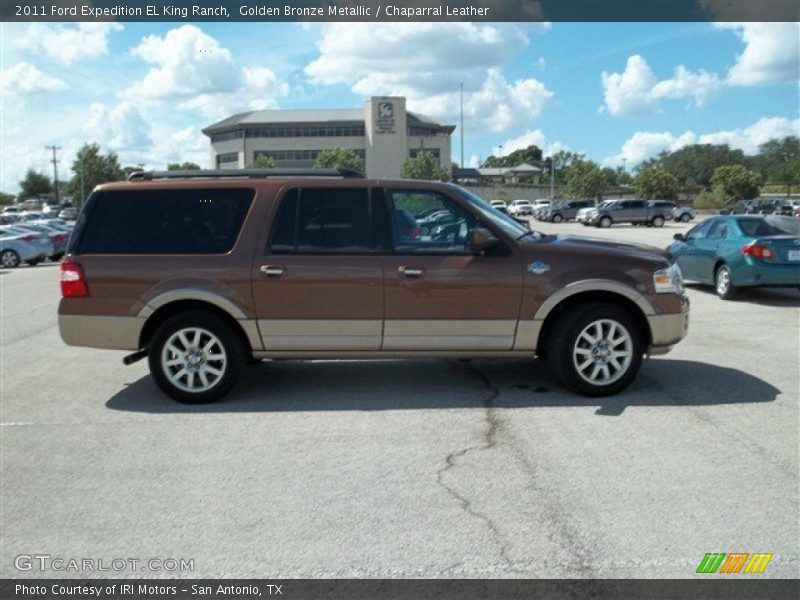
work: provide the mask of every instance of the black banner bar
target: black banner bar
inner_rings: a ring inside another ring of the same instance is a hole
[[[444,0],[438,1],[406,0],[210,0],[178,1],[138,0],[1,0],[0,21],[86,22],[107,21],[152,22],[195,22],[210,21],[223,22],[316,21],[323,22],[382,21],[386,22],[507,21],[631,22],[646,21],[691,22],[710,21],[800,21],[800,3],[796,0]]]
[[[467,580],[303,580],[299,579],[277,580],[256,579],[244,580],[91,579],[87,580],[10,579],[0,580],[0,596],[5,600],[75,600],[93,598],[97,600],[146,600],[188,599],[203,600],[273,598],[292,600],[324,600],[335,599],[358,600],[403,599],[476,600],[516,598],[580,599],[721,600],[794,600],[800,596],[800,581],[785,579],[762,579],[749,575],[727,578],[711,577],[688,580]]]

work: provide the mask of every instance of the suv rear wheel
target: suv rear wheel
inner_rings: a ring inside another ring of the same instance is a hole
[[[586,396],[597,397],[615,394],[626,388],[636,376],[641,366],[644,349],[643,337],[635,320],[629,312],[615,304],[593,303],[582,306],[564,315],[556,325],[548,339],[547,354],[549,365],[557,377],[567,388]]]
[[[612,221],[611,217],[607,216],[603,216],[599,221],[599,226],[603,228],[608,228],[612,225]]]
[[[174,399],[184,403],[198,404],[216,401],[228,393],[235,383],[246,355],[240,340],[229,324],[215,315],[200,311],[191,311],[171,317],[156,330],[149,348],[148,356],[151,375],[160,389]]]

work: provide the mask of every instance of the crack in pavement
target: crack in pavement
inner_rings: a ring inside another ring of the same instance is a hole
[[[513,564],[508,554],[509,542],[505,540],[503,534],[490,517],[475,509],[470,500],[444,481],[445,476],[448,471],[458,466],[456,461],[471,452],[480,452],[492,449],[498,444],[497,438],[500,425],[496,415],[495,401],[500,394],[499,388],[493,385],[487,376],[473,365],[470,360],[464,363],[468,373],[479,380],[489,394],[482,400],[485,410],[486,430],[483,435],[483,443],[467,447],[450,453],[445,459],[445,466],[437,471],[437,483],[448,492],[448,494],[460,503],[463,510],[486,525],[497,539],[500,557],[509,565]]]
[[[511,560],[509,553],[511,543],[502,533],[499,528],[490,517],[474,508],[470,500],[444,481],[445,474],[458,465],[457,460],[472,452],[480,452],[493,449],[500,444],[499,440],[502,424],[496,413],[496,401],[501,392],[499,387],[492,383],[489,377],[470,362],[464,364],[468,373],[479,381],[488,393],[484,400],[486,429],[482,437],[483,442],[451,453],[446,458],[444,467],[437,472],[437,482],[455,499],[461,504],[463,510],[484,523],[492,532],[500,547],[499,554],[505,563],[505,571],[513,571],[525,565],[524,561]],[[503,446],[508,448],[512,456],[531,477],[531,488],[540,494],[542,498],[541,507],[552,530],[550,538],[559,545],[569,549],[568,554],[572,559],[565,562],[582,578],[593,578],[595,570],[592,565],[592,555],[586,543],[570,523],[570,519],[564,514],[559,503],[548,498],[548,492],[535,482],[537,469],[517,445],[511,432],[503,430],[504,441]],[[597,597],[594,586],[588,585],[589,597]]]

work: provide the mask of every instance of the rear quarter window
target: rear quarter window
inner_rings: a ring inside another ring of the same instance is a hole
[[[103,192],[95,199],[80,233],[76,251],[85,254],[225,254],[233,248],[253,199],[255,190],[238,188],[214,188],[210,189],[129,190]]]

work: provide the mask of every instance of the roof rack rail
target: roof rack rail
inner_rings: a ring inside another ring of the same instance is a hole
[[[128,181],[150,181],[158,179],[222,178],[258,178],[281,177],[327,177],[364,178],[364,174],[354,169],[336,168],[305,169],[301,168],[276,168],[274,169],[227,169],[193,170],[153,171],[136,171],[129,174]]]

